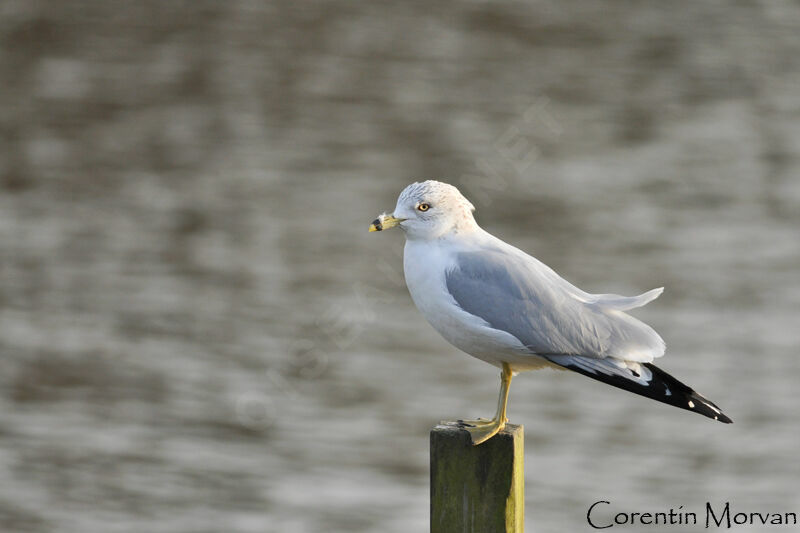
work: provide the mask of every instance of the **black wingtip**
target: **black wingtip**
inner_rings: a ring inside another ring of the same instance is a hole
[[[653,375],[649,389],[670,391],[670,395],[644,394],[655,400],[697,413],[726,424],[733,423],[732,419],[725,415],[717,405],[661,369],[650,363],[645,363],[644,366],[651,370]]]
[[[731,424],[734,422],[729,417],[724,414],[720,413],[716,419],[721,422],[727,424]]]
[[[652,375],[647,384],[643,384],[632,371],[629,378],[616,374],[607,374],[589,371],[584,366],[566,363],[562,360],[547,358],[560,366],[621,389],[650,398],[657,401],[700,414],[728,425],[733,422],[718,406],[672,376],[649,362],[641,365],[651,371]]]
[[[674,400],[665,402],[703,415],[723,423],[729,424],[734,422],[728,416],[724,414],[718,406],[700,394],[657,367],[651,364],[644,364],[653,371],[654,379],[658,379],[678,392]]]

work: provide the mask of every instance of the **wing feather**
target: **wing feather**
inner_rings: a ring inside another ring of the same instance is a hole
[[[477,251],[458,252],[453,268],[446,272],[447,289],[462,309],[481,318],[495,328],[512,334],[534,353],[576,355],[598,358],[611,357],[632,361],[649,362],[665,353],[663,340],[652,328],[620,310],[643,305],[660,294],[657,289],[631,299],[614,295],[590,295],[573,286],[539,261],[523,253],[514,253],[503,249],[483,248]]]
[[[724,423],[732,423],[731,419],[723,413],[717,405],[661,369],[650,363],[634,363],[608,358],[599,360],[578,356],[553,355],[544,357],[557,365],[618,388],[670,405],[698,413]]]

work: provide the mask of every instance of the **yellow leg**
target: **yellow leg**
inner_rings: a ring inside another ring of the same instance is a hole
[[[503,363],[501,375],[501,385],[496,416],[491,420],[480,419],[476,420],[458,420],[462,425],[470,434],[474,446],[482,443],[489,439],[504,428],[507,421],[506,410],[508,397],[512,375],[510,365]]]

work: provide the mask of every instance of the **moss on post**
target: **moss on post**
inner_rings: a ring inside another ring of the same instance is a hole
[[[431,533],[479,532],[484,533],[521,533],[524,528],[524,432],[522,426],[507,424],[505,429],[481,445],[473,446],[468,432],[458,426],[458,422],[442,422],[430,431],[431,486]]]

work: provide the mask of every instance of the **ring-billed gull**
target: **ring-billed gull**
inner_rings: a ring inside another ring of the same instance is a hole
[[[654,289],[632,298],[611,294],[589,294],[571,284],[543,263],[481,229],[473,217],[474,207],[453,185],[431,180],[409,185],[400,194],[393,214],[378,216],[368,231],[379,231],[398,226],[405,232],[404,271],[407,286],[414,302],[428,322],[448,341],[468,354],[501,368],[501,387],[495,419],[462,421],[474,444],[483,443],[505,427],[506,407],[511,378],[519,372],[546,367],[568,369],[616,387],[727,423],[732,422],[715,404],[654,365],[652,361],[665,353],[665,343],[651,327],[624,312],[644,305],[658,297],[664,288]]]

